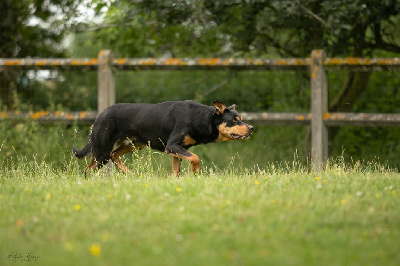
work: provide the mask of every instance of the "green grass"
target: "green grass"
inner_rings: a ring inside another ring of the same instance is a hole
[[[322,173],[309,172],[295,165],[283,167],[271,166],[265,169],[218,170],[208,169],[207,173],[195,176],[186,174],[179,178],[172,178],[166,170],[146,167],[149,158],[139,170],[127,175],[116,172],[99,172],[84,179],[76,163],[71,163],[63,170],[56,170],[48,164],[20,160],[15,165],[1,171],[0,186],[0,265],[345,265],[400,265],[400,178],[399,174],[375,165],[364,167],[354,165],[350,168],[339,163],[333,163]],[[21,262],[20,257],[32,256],[29,263]],[[10,254],[17,256],[15,260],[9,259]]]

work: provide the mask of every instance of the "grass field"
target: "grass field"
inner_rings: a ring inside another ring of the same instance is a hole
[[[195,176],[186,174],[179,178],[173,178],[165,171],[144,166],[128,175],[100,172],[84,178],[77,166],[71,163],[63,170],[56,170],[49,165],[20,160],[15,166],[9,166],[1,171],[0,192],[0,265],[386,265],[400,265],[400,174],[374,165],[346,167],[339,164],[333,164],[321,173],[307,171],[295,165],[284,167],[271,166],[266,169],[215,170],[209,169],[206,173]]]

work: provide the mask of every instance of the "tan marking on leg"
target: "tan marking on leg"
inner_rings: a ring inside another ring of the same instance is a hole
[[[111,158],[113,162],[118,168],[121,172],[125,173],[129,172],[129,171],[128,167],[124,164],[122,162],[119,158],[120,157],[116,156]]]
[[[92,157],[92,159],[90,163],[85,167],[85,171],[88,170],[95,170],[97,166],[97,163],[94,157]]]
[[[134,151],[134,147],[128,146],[120,146],[115,150],[111,152],[111,158],[114,163],[123,173],[127,173],[129,170],[126,165],[123,164],[119,157],[127,153],[132,152]]]
[[[123,163],[122,162],[119,157],[124,155],[127,153],[137,151],[145,147],[145,145],[140,143],[134,143],[134,146],[132,146],[122,145],[117,148],[111,152],[110,156],[115,165],[124,173],[125,173],[129,172],[129,168]]]
[[[177,176],[179,175],[180,171],[180,163],[181,159],[177,157],[173,156],[172,157],[172,175]]]
[[[125,146],[120,146],[118,149],[114,150],[111,154],[111,158],[114,163],[123,173],[127,173],[129,170],[125,164],[123,164],[119,157],[134,150],[133,147]]]
[[[181,159],[185,159],[189,161],[191,165],[191,172],[194,173],[199,173],[200,171],[201,166],[200,165],[200,160],[198,156],[196,154],[189,152],[192,155],[190,156],[186,156],[177,154],[173,154],[171,153],[170,155]]]
[[[192,155],[193,156],[186,158],[190,161],[191,165],[191,171],[194,173],[199,173],[200,171],[201,166],[200,165],[200,161],[199,157],[195,154],[191,153]]]

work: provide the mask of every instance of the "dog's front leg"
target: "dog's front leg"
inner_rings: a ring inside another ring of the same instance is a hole
[[[180,165],[181,159],[177,157],[173,156],[172,157],[172,175],[177,176],[179,175],[180,171]]]
[[[196,173],[200,172],[200,161],[199,157],[195,154],[188,151],[178,144],[172,144],[168,145],[168,143],[165,150],[165,153],[169,154],[179,160],[180,159],[185,159],[189,161],[191,165],[191,172]],[[175,172],[177,163],[176,163],[173,158],[173,172]]]

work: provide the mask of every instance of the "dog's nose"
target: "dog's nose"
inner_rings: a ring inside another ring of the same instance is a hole
[[[249,125],[248,128],[251,134],[253,131],[253,126]]]

